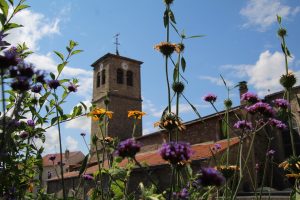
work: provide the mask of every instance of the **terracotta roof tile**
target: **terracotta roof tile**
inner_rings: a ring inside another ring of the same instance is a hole
[[[214,147],[214,144],[217,143],[221,145],[221,150],[220,148],[219,152],[222,152],[227,149],[227,140],[220,140],[222,141],[214,142],[209,142],[193,145],[191,147],[194,152],[191,158],[191,160],[199,160],[205,158],[209,158],[212,156],[211,152],[211,148]],[[137,161],[141,163],[147,163],[147,165],[152,166],[167,164],[167,162],[161,158],[157,151],[150,151],[152,152],[148,152],[137,154],[136,157]],[[85,174],[92,174],[98,170],[98,165],[96,165],[89,167],[85,172]],[[65,178],[69,178],[73,177],[78,176],[78,170],[77,172],[73,172],[65,173],[64,176]],[[230,142],[230,146],[233,146],[239,143],[239,139],[236,137],[237,138],[232,138]],[[127,163],[127,159],[123,159],[123,160],[120,164],[120,166],[125,166]],[[55,176],[54,178],[50,180],[54,180],[57,179]],[[107,166],[107,163],[104,164]]]

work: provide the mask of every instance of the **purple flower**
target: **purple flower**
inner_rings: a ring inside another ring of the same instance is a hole
[[[138,153],[140,151],[141,145],[140,143],[133,139],[128,139],[119,143],[118,148],[117,146],[116,154],[121,157],[123,158],[127,157],[131,157],[131,158],[135,157],[136,153]]]
[[[213,168],[209,167],[210,168],[202,168],[201,170],[201,174],[199,178],[199,182],[200,182],[202,186],[206,187],[207,186],[220,186],[224,183],[225,179],[223,175],[220,172]]]
[[[275,152],[276,151],[272,149],[270,150],[265,154],[268,156],[274,156]]]
[[[189,194],[187,188],[184,188],[179,192],[173,194],[177,197],[176,199],[180,200],[184,200],[189,199]]]
[[[88,174],[85,174],[82,176],[84,180],[93,180],[94,178],[94,177]]]
[[[221,149],[222,148],[221,145],[222,144],[216,143],[215,142],[214,147],[212,147],[213,152],[214,151],[217,151]]]
[[[72,83],[70,83],[70,85],[68,87],[69,92],[77,92],[77,87],[79,86]]]
[[[27,125],[33,127],[35,126],[35,124],[33,120],[27,120]]]
[[[266,117],[273,117],[275,114],[275,112],[271,106],[267,103],[262,102],[258,102],[253,105],[246,107],[246,110],[250,113],[252,114],[259,113],[265,116]]]
[[[203,97],[204,101],[208,102],[213,103],[216,101],[217,97],[216,95],[212,94],[206,94],[208,95],[204,96],[204,99]]]
[[[276,106],[283,109],[287,109],[290,105],[288,101],[284,99],[276,99],[272,102],[274,102]]]
[[[60,86],[60,82],[57,80],[50,80],[48,81],[48,85],[51,89],[55,89]]]
[[[14,126],[12,127],[16,128],[20,127],[21,123],[21,122],[15,119],[14,119],[10,121],[9,120],[8,126]]]
[[[281,130],[287,129],[287,127],[282,121],[272,118],[271,119],[270,117],[269,122],[270,125],[275,127]]]
[[[43,72],[39,71],[37,71],[36,74],[36,82],[38,82],[44,84],[45,82],[45,76]]]
[[[83,137],[87,134],[83,132],[79,134],[82,136]]]
[[[177,164],[181,162],[185,162],[189,160],[192,154],[192,150],[191,149],[190,144],[183,142],[176,142],[178,143],[172,142],[168,142],[170,143],[164,143],[159,151],[160,154],[163,159],[171,163],[172,164]]]
[[[54,161],[56,159],[56,155],[50,155],[49,158],[50,161]]]
[[[242,121],[237,121],[234,125],[233,127],[238,129],[247,130],[251,130],[252,128],[252,123],[250,122],[245,121],[247,120],[240,120]]]
[[[23,64],[19,67],[18,71],[19,69],[19,75],[22,76],[29,78],[30,78],[34,75],[34,71],[32,65],[28,65],[24,63],[21,63]]]
[[[29,90],[30,86],[27,78],[20,76],[16,78],[11,84],[11,88],[16,91],[23,92],[24,92],[28,90]]]
[[[5,51],[4,52],[4,56],[0,56],[0,63],[1,67],[7,68],[11,66],[16,66],[18,64],[19,60],[20,60],[18,56],[17,49],[16,47],[11,47],[11,48]]]
[[[29,135],[29,133],[25,131],[24,131],[20,133],[19,137],[23,139],[26,139]]]
[[[241,99],[242,101],[246,101],[251,104],[253,104],[257,102],[259,101],[257,100],[259,100],[257,95],[253,93],[249,92],[245,92],[247,93],[242,94]]]
[[[42,88],[42,86],[40,85],[34,85],[31,89],[32,92],[36,93],[40,93],[40,92]]]

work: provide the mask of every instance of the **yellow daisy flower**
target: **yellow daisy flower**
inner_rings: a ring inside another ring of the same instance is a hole
[[[132,118],[137,119],[141,119],[142,117],[143,116],[147,113],[136,110],[131,110],[133,111],[128,111],[128,118],[134,117]]]

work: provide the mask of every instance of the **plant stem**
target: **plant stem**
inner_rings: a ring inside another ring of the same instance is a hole
[[[6,116],[5,109],[6,111],[5,98],[5,91],[4,82],[3,78],[4,72],[3,68],[1,68],[1,85],[2,101],[2,107],[3,111],[2,122],[2,131],[1,140],[0,153],[2,153],[5,142],[6,126]],[[3,160],[3,167],[5,166]]]
[[[267,165],[269,160],[269,156],[267,154],[264,166],[264,170],[262,180],[260,193],[260,197],[259,199],[261,200],[262,196],[263,187],[264,187],[265,178],[267,170]],[[270,149],[271,142],[270,138],[268,142],[267,151],[271,150]]]

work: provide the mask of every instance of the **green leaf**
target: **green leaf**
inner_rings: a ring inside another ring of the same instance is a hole
[[[89,155],[90,154],[87,154],[82,162],[82,164],[79,171],[79,177],[82,175],[85,170],[87,166]]]
[[[57,66],[57,70],[59,74],[61,73],[65,66],[65,63],[66,62],[62,63]]]
[[[54,52],[64,63],[64,55],[61,53],[57,51],[54,51]]]
[[[167,26],[169,22],[169,20],[168,9],[166,9],[164,13],[163,19],[164,23],[164,27],[168,27]]]
[[[58,119],[59,118],[55,117],[51,119],[51,126],[55,124],[55,123]]]
[[[186,62],[183,56],[181,59],[181,66],[184,73],[186,66]]]
[[[190,36],[185,39],[197,38],[204,37],[207,35],[196,35],[194,36]]]
[[[56,108],[60,115],[61,117],[63,114],[63,109],[59,106],[56,107]]]
[[[4,0],[0,0],[0,9],[1,9],[3,14],[5,18],[6,19],[8,15],[9,6],[8,5],[6,1]]]
[[[13,6],[14,4],[14,0],[8,0],[11,5]]]
[[[72,40],[70,40],[69,44],[69,48],[72,49],[76,46],[78,45],[78,43]]]
[[[83,52],[83,50],[76,50],[72,52],[71,55],[73,55],[77,54],[81,52]]]
[[[29,7],[31,6],[29,6],[24,4],[20,4],[22,5],[17,6],[15,10],[14,9],[14,14],[15,14],[20,11]]]
[[[55,75],[51,72],[50,73],[50,77],[53,79],[51,80],[55,80]]]
[[[24,26],[14,23],[8,23],[4,25],[4,30],[8,30],[16,28],[22,27]]]
[[[170,10],[169,12],[169,16],[171,20],[175,25],[176,23],[175,17],[172,11]]]
[[[87,110],[87,106],[82,102],[79,103],[84,107],[85,112]]]
[[[177,82],[177,80],[179,72],[178,68],[178,64],[177,62],[175,69],[174,67],[173,76],[173,82]]]
[[[3,13],[0,13],[0,21],[2,26],[3,26],[6,20],[6,19]]]
[[[225,80],[221,74],[220,75],[220,76],[226,88],[227,88],[227,84],[226,84]]]
[[[277,15],[277,20],[280,25],[282,20],[281,16]]]

